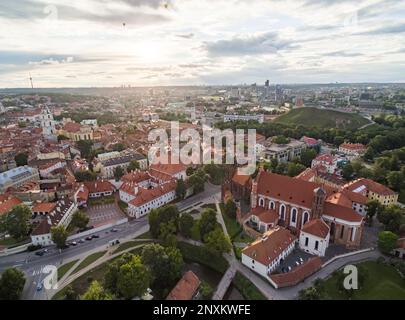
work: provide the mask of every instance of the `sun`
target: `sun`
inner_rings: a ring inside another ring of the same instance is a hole
[[[146,41],[135,45],[135,55],[143,62],[149,63],[154,62],[158,62],[164,58],[164,51],[162,45],[155,41]]]

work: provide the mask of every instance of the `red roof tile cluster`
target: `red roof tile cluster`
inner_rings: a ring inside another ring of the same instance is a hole
[[[151,172],[151,174],[153,174],[153,170],[154,171],[166,174],[172,176],[186,170],[187,169],[186,165],[179,163],[181,164],[153,164],[150,166]]]
[[[351,208],[336,204],[328,202],[325,202],[324,207],[324,215],[330,216],[336,218],[346,221],[355,222],[361,222],[363,219],[363,217]]]
[[[16,206],[22,204],[22,201],[15,197],[10,195],[0,195],[0,216],[7,213],[11,210]]]
[[[170,182],[162,184],[156,188],[150,189],[139,188],[139,190],[137,194],[136,193],[136,198],[129,202],[130,205],[137,207],[139,207],[170,192],[175,190],[177,184],[174,180]]]
[[[96,181],[84,182],[84,184],[87,188],[90,194],[96,193],[113,192],[115,188],[114,187],[109,181],[103,180],[98,180]]]
[[[75,133],[79,132],[81,128],[81,125],[77,123],[73,122],[69,122],[64,125],[63,129],[68,132]]]
[[[320,257],[313,257],[302,264],[296,267],[289,272],[280,274],[270,275],[270,279],[276,284],[278,288],[293,286],[299,283],[309,276],[313,274],[321,268],[322,264]]]
[[[306,223],[301,230],[302,231],[311,234],[320,238],[325,239],[329,233],[330,230],[328,225],[321,219],[315,219]]]
[[[48,213],[52,211],[56,206],[56,204],[54,203],[38,203],[33,206],[32,211],[33,213],[44,212]]]
[[[191,271],[187,271],[172,290],[167,297],[166,300],[191,300],[197,291],[201,283],[198,277]]]
[[[264,233],[262,237],[258,239],[242,250],[242,254],[243,254],[257,261],[266,266],[270,264],[275,259],[292,243],[297,239],[290,231],[286,229],[281,227],[277,227],[269,230]]]
[[[360,188],[364,186],[366,189],[372,192],[376,193],[380,195],[395,195],[396,193],[392,190],[385,186],[372,180],[363,178],[362,178],[355,180],[345,185],[344,188],[350,191],[353,191]]]
[[[279,218],[279,217],[276,211],[274,210],[268,209],[261,207],[257,207],[251,210],[251,215],[256,215],[254,216],[258,217],[261,222],[269,224],[271,223],[276,224]]]

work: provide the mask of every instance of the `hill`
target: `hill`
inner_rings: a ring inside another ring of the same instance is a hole
[[[274,120],[274,122],[278,123],[298,125],[309,126],[314,126],[323,128],[357,129],[369,123],[369,120],[357,114],[350,114],[337,111],[305,107],[292,110]]]

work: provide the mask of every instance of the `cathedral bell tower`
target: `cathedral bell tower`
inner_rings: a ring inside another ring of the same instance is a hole
[[[314,196],[312,206],[312,218],[315,219],[321,218],[321,217],[323,213],[324,204],[326,197],[326,193],[324,189],[320,187],[314,189]]]

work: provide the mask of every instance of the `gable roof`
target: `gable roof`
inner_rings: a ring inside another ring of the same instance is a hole
[[[139,190],[134,199],[129,202],[129,205],[136,206],[134,207],[139,207],[145,204],[170,192],[175,190],[176,186],[176,182],[174,181],[170,181],[172,182],[165,183],[155,188],[151,189],[139,188]]]
[[[186,272],[176,285],[169,294],[166,299],[167,300],[191,300],[198,289],[201,283],[197,275],[196,275],[191,270]]]
[[[346,221],[351,222],[361,222],[363,219],[363,217],[351,208],[336,204],[328,202],[325,202],[324,207],[323,215],[331,216],[332,217]]]
[[[301,231],[311,234],[320,238],[325,239],[329,233],[330,229],[328,225],[321,219],[314,219],[304,224],[303,229],[302,227]]]
[[[286,229],[281,227],[277,227],[269,230],[263,234],[263,236],[255,241],[247,247],[242,250],[242,254],[244,254],[252,259],[257,261],[264,265],[268,265],[284,251],[296,238],[290,231]]]
[[[319,184],[299,179],[295,179],[290,177],[276,174],[264,171],[260,171],[257,180],[257,194],[267,196],[304,207],[311,208],[315,189],[322,186]]]
[[[16,206],[22,204],[22,201],[19,199],[13,196],[9,195],[0,195],[0,216],[7,213],[11,210]]]

